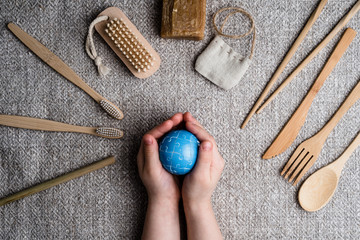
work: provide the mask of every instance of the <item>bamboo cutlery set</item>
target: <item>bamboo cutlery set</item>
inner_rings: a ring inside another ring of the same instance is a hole
[[[347,28],[344,33],[306,96],[273,142],[263,155],[262,159],[270,159],[284,152],[294,141],[305,122],[309,110],[313,101],[323,84],[355,37],[356,33],[353,29]],[[327,124],[315,135],[299,145],[282,170],[281,175],[295,186],[314,164],[318,157],[327,138],[342,117],[360,97],[360,81],[354,88]],[[249,121],[253,114],[261,112],[290,81],[322,50],[350,20],[360,9],[360,0],[352,8],[323,40],[283,82],[261,106],[261,104],[301,43],[327,3],[327,0],[321,0],[319,4],[278,68],[243,123],[241,128],[244,128]],[[317,211],[328,203],[335,191],[343,166],[352,153],[360,143],[360,133],[339,159],[315,173],[305,181],[299,192],[299,201],[301,206],[308,211]]]

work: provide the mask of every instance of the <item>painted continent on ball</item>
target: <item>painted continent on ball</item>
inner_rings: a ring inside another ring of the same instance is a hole
[[[168,133],[164,137],[160,143],[159,148],[159,152],[160,160],[164,168],[171,173],[177,175],[182,175],[186,174],[191,171],[194,166],[196,162],[198,149],[200,143],[196,136],[188,131],[184,130],[176,130]]]

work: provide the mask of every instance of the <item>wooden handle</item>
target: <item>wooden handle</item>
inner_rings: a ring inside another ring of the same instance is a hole
[[[331,132],[346,112],[359,100],[360,96],[360,81],[354,88],[343,103],[342,104],[335,114],[331,119],[321,130],[318,134],[322,137],[326,139],[327,137]]]
[[[321,1],[318,6],[312,14],[307,22],[305,26],[290,49],[281,63],[268,83],[266,87],[262,93],[253,107],[245,120],[240,128],[244,128],[249,121],[252,116],[259,107],[262,102],[265,98],[268,93],[281,74],[292,57],[303,40],[312,26],[319,16],[326,4],[327,4],[328,0],[321,0]]]
[[[115,162],[115,158],[112,156],[105,159],[98,161],[87,166],[66,174],[62,176],[56,178],[42,183],[29,188],[2,199],[0,199],[0,206],[4,205],[11,202],[21,199],[25,197],[39,192],[60,184],[71,180],[82,176],[86,174],[112,164]]]
[[[337,34],[351,19],[360,9],[360,1],[358,1],[348,13],[348,14],[344,16],[341,20],[335,27],[322,41],[296,68],[283,82],[270,96],[264,103],[257,111],[257,113],[259,113],[276,97],[278,93],[280,93],[301,70],[305,67]]]
[[[341,155],[338,159],[331,163],[328,167],[333,169],[337,175],[339,177],[340,177],[342,170],[346,162],[350,157],[355,150],[360,144],[360,134],[359,132],[357,136]]]
[[[360,144],[360,133],[358,133],[357,137],[356,137],[343,153],[341,156],[341,157],[345,157],[347,160],[355,150]]]
[[[281,153],[287,149],[292,143],[295,139],[303,125],[305,123],[306,117],[311,106],[312,102],[326,79],[333,69],[356,35],[356,33],[352,28],[348,28],[340,40],[337,45],[312,87],[300,105],[285,126],[263,156],[263,159],[268,159],[273,157]]]
[[[98,102],[105,98],[102,96],[86,84],[75,72],[58,57],[37,40],[25,32],[19,27],[13,23],[9,23],[8,26],[9,30],[17,37],[32,51],[41,59],[51,67],[71,82],[87,93],[89,95],[96,101]]]
[[[329,58],[326,63],[318,77],[312,87],[310,91],[315,97],[317,94],[324,82],[333,70],[353,40],[357,34],[355,30],[348,28],[345,32],[340,40]]]
[[[72,125],[54,121],[21,116],[7,115],[0,115],[0,124],[3,125],[13,127],[30,129],[35,130],[49,131],[72,132],[85,133],[95,135],[95,128],[79,126]]]

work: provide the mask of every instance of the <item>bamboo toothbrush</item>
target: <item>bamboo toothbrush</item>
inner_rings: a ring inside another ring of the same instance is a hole
[[[12,127],[22,128],[36,130],[48,131],[67,132],[72,132],[83,133],[97,136],[106,138],[115,139],[123,137],[123,131],[115,128],[101,127],[88,127],[72,125],[54,121],[21,116],[7,115],[0,115],[0,125]]]
[[[108,114],[117,119],[123,119],[123,113],[118,107],[102,96],[86,84],[75,72],[58,57],[38,41],[29,35],[25,32],[19,27],[13,23],[9,23],[8,26],[9,30],[21,41],[41,59],[68,80],[77,86],[84,91],[97,102],[100,104],[100,105]]]

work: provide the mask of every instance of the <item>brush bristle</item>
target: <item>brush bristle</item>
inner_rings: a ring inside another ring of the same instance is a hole
[[[121,138],[123,136],[123,132],[121,130],[114,128],[102,127],[100,127],[96,129],[96,133],[101,136],[111,138]]]
[[[113,104],[107,100],[101,100],[99,103],[102,108],[109,114],[115,118],[117,119],[121,119],[123,118],[123,114],[120,109],[119,109]]]
[[[127,60],[128,60],[134,69],[138,72],[145,72],[151,69],[154,64],[155,59],[152,54],[148,51],[134,34],[127,26],[125,22],[121,19],[115,18],[109,22],[105,31],[109,37]]]

